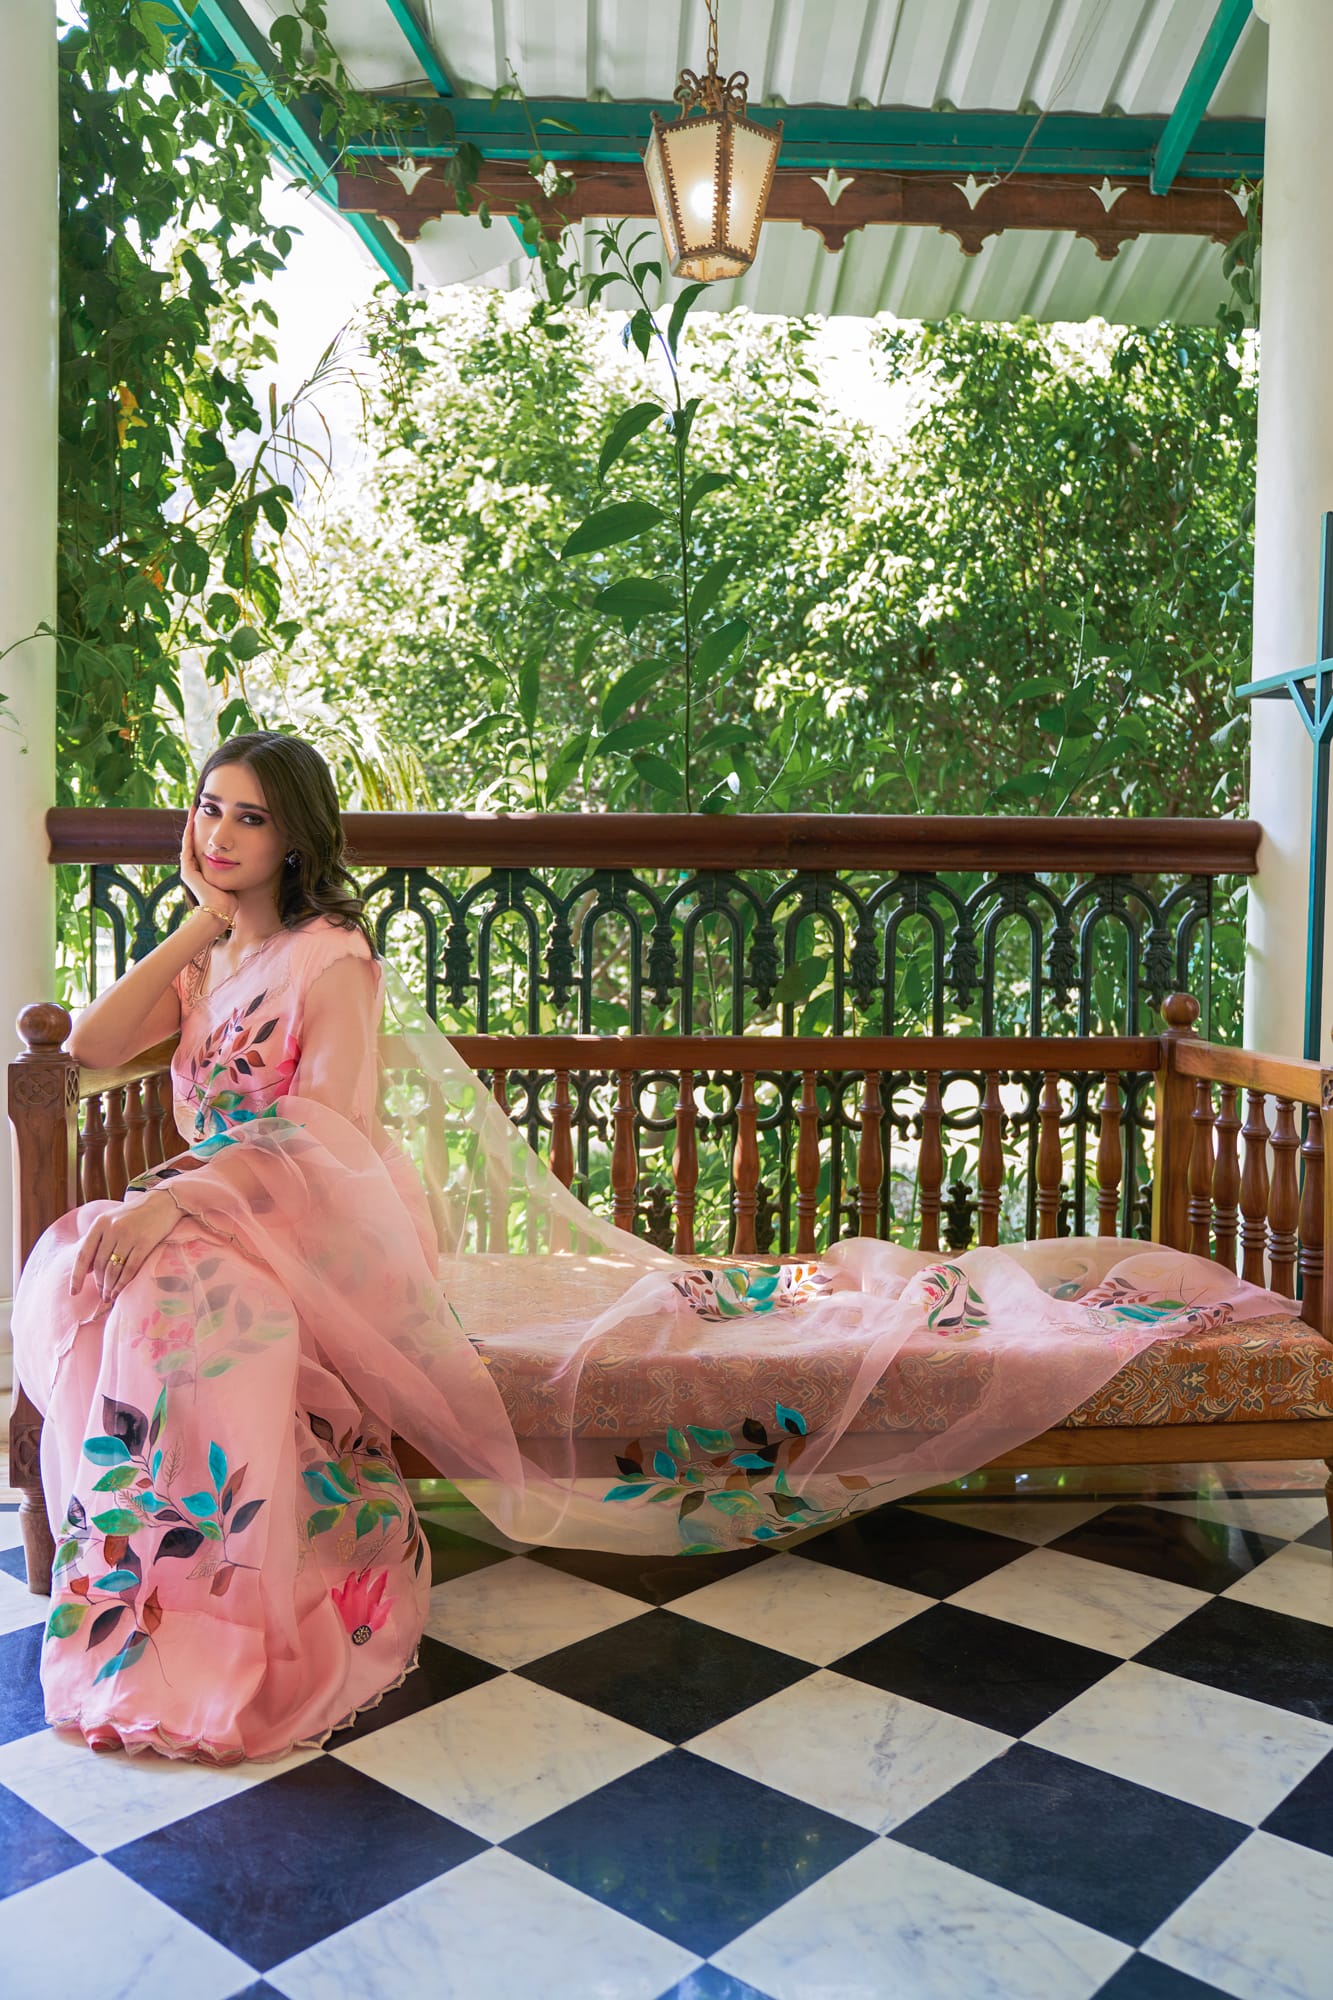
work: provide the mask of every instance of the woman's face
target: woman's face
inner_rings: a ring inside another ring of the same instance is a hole
[[[267,806],[263,789],[256,772],[244,762],[218,765],[208,775],[201,790],[195,816],[195,848],[205,879],[235,895],[275,887],[281,873],[285,849],[284,838]]]

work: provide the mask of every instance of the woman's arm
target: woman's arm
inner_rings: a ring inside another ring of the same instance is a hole
[[[81,1013],[68,1041],[69,1051],[82,1065],[107,1069],[130,1059],[180,1029],[180,1006],[172,982],[204,945],[228,929],[237,900],[228,893],[210,888],[203,880],[194,854],[192,813],[188,816],[183,837],[180,870],[182,882],[197,897],[198,905],[169,937],[129,970]]]
[[[380,1004],[380,976],[372,959],[348,956],[337,961],[315,979],[306,998],[301,1033],[300,1064],[289,1086],[291,1094],[323,1102],[367,1132],[374,1112],[377,1071],[377,1035]]]

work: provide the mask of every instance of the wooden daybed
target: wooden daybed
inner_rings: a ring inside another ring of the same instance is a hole
[[[1012,1038],[462,1036],[455,1045],[506,1106],[512,1083],[538,1072],[554,1081],[547,1142],[552,1167],[568,1185],[575,1171],[571,1105],[582,1079],[599,1074],[612,1083],[610,1185],[616,1224],[631,1229],[641,1214],[639,1135],[633,1081],[648,1072],[678,1080],[671,1153],[670,1239],[678,1252],[694,1253],[698,1166],[693,1084],[724,1074],[736,1098],[730,1257],[757,1253],[759,1085],[763,1079],[793,1079],[797,1133],[792,1162],[796,1256],[815,1253],[821,1140],[816,1086],[831,1074],[859,1079],[859,1116],[853,1201],[861,1233],[877,1233],[885,1171],[881,1086],[888,1077],[918,1079],[921,1108],[915,1131],[919,1247],[940,1250],[945,1179],[941,1082],[961,1070],[980,1082],[977,1235],[982,1246],[999,1241],[1004,1158],[1002,1085],[1015,1075],[1034,1080],[1040,1092],[1035,1138],[1035,1211],[1039,1238],[1061,1230],[1061,1079],[1100,1076],[1095,1167],[1098,1234],[1118,1235],[1123,1211],[1122,1076],[1154,1072],[1153,1240],[1216,1259],[1293,1302],[1290,1313],[1150,1349],[1062,1423],[994,1462],[1000,1468],[1292,1459],[1333,1461],[1333,1282],[1324,1282],[1325,1241],[1333,1241],[1324,1159],[1333,1111],[1333,1069],[1204,1043],[1194,1031],[1200,1007],[1185,994],[1166,1000],[1164,1031],[1150,1037]],[[122,1193],[129,1178],[182,1147],[170,1120],[169,1044],[109,1072],[84,1069],[64,1049],[70,1017],[55,1004],[35,1004],[19,1017],[24,1050],[9,1067],[9,1108],[17,1150],[17,1236],[24,1260],[43,1230],[78,1201]],[[10,1481],[19,1490],[30,1589],[49,1591],[52,1545],[39,1479],[40,1419],[17,1383],[10,1429]],[[406,1446],[401,1461],[409,1477],[435,1471]]]

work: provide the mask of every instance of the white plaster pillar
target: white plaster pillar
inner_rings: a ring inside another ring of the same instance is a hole
[[[55,664],[53,643],[43,638],[6,652],[43,622],[55,622],[58,161],[57,36],[54,0],[3,0],[0,10],[0,186],[9,191],[0,220],[0,653],[0,866],[0,1040],[6,1064],[17,1046],[13,1022],[21,1005],[54,992],[54,880],[47,858],[44,816],[55,797]],[[12,1155],[8,1142],[0,1147],[0,1380],[7,1380],[9,1302],[12,1295]]]
[[[1269,24],[1264,188],[1253,671],[1259,679],[1316,659],[1321,516],[1333,506],[1333,137],[1326,96],[1333,76],[1333,4],[1328,0],[1256,0],[1255,12]],[[1252,703],[1252,811],[1263,827],[1258,876],[1250,883],[1245,990],[1246,1045],[1296,1057],[1302,1053],[1306,946],[1312,743],[1290,700]],[[1327,1060],[1327,1025],[1333,1016],[1333,937],[1327,931],[1322,1005]]]

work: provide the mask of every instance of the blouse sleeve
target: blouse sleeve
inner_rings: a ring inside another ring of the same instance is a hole
[[[378,1032],[383,976],[362,933],[328,926],[309,939],[301,977],[300,1059],[290,1085],[291,1095],[316,1097],[342,1112],[363,1130],[368,1130],[375,1111],[378,1081]]]

